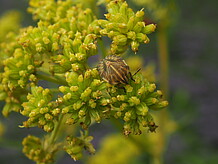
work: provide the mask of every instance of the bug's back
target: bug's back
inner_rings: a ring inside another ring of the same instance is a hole
[[[113,85],[120,84],[128,84],[129,80],[129,67],[126,63],[121,57],[114,55],[110,55],[105,58],[106,59],[101,60],[101,61],[98,66],[98,70],[101,77],[103,79],[109,83]]]

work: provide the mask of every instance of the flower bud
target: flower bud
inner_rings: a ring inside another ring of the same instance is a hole
[[[140,100],[138,98],[134,96],[130,97],[128,101],[131,107],[132,106],[140,104]]]
[[[51,122],[47,123],[45,126],[44,124],[43,130],[47,132],[51,132],[53,130],[54,126],[55,125]]]
[[[70,89],[73,93],[74,92],[78,91],[79,87],[77,86],[71,86]]]
[[[135,52],[139,51],[138,50],[139,44],[140,43],[136,41],[132,41],[131,44],[131,49]]]
[[[83,105],[84,104],[80,101],[78,101],[73,104],[73,109],[76,110],[80,109]]]
[[[127,38],[130,39],[135,40],[136,38],[136,33],[133,31],[129,31],[127,34]]]
[[[115,44],[122,45],[126,45],[127,39],[128,38],[124,35],[118,35],[114,37],[113,36],[113,41]]]
[[[136,111],[138,115],[142,115],[143,116],[147,115],[148,111],[148,108],[146,104],[142,102],[143,103],[139,104],[136,108],[138,110]]]
[[[140,33],[145,26],[145,23],[143,22],[137,22],[135,26],[133,27],[133,31],[137,33]]]
[[[150,92],[154,92],[155,88],[156,90],[156,85],[154,84],[149,84],[151,85],[147,86],[148,91]]]
[[[148,34],[149,34],[155,31],[156,27],[156,25],[152,24],[148,24],[150,25],[146,25],[142,30],[143,33]]]
[[[85,88],[87,89],[81,94],[80,99],[85,100],[89,99],[89,97],[92,91],[90,87],[87,87],[89,88]]]
[[[125,95],[117,95],[117,100],[120,101],[124,101],[126,99]]]

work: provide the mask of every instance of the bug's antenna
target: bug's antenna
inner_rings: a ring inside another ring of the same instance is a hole
[[[135,81],[133,78],[133,76],[137,74],[141,69],[140,67],[132,76],[131,72],[129,72],[131,80]]]
[[[140,67],[132,76],[136,75],[141,69]]]

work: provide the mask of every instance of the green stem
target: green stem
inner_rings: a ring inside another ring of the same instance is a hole
[[[50,150],[47,150],[51,148],[51,147],[56,141],[59,136],[60,129],[63,123],[63,119],[64,115],[61,114],[58,121],[56,123],[54,129],[49,137],[49,138],[46,139],[47,142],[45,146],[45,150],[48,151]]]
[[[107,54],[106,51],[106,47],[102,39],[103,38],[100,38],[98,43],[99,43],[100,48],[102,53],[102,58],[105,58]]]
[[[95,15],[98,16],[99,14],[99,7],[95,4],[97,3],[96,0],[92,0],[88,3],[90,3],[90,7]],[[84,2],[85,2],[85,1],[84,0]]]
[[[57,88],[50,88],[49,90],[53,93],[59,93],[61,91]]]
[[[160,69],[160,84],[166,98],[167,96],[168,98],[168,93],[169,87],[168,89],[169,79],[169,70],[168,49],[168,45],[167,32],[165,27],[161,27],[161,25],[157,34],[158,46],[159,63]]]
[[[160,25],[157,33],[158,51],[159,59],[160,79],[160,84],[162,90],[163,90],[166,100],[168,96],[168,95],[169,85],[168,87],[169,81],[169,64],[168,57],[169,59],[168,52],[168,44],[167,31],[166,26],[162,25]],[[162,164],[163,162],[163,156],[165,151],[167,140],[167,135],[165,130],[167,121],[169,118],[169,114],[167,110],[165,109],[164,109],[160,111],[158,115],[159,125],[161,125],[159,128],[159,134],[160,136],[158,142],[156,146],[158,146],[158,152],[154,152],[153,157],[153,164]]]

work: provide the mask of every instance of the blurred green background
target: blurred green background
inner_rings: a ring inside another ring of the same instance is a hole
[[[218,45],[217,47],[218,39],[217,35],[218,23],[217,19],[218,15],[217,5],[218,7],[218,0],[202,1],[186,0],[180,1],[175,1],[176,7],[174,11],[169,14],[169,18],[172,22],[168,30],[169,48],[169,89],[169,101],[170,105],[168,110],[174,120],[178,121],[178,130],[170,137],[164,158],[164,163],[169,164],[213,164],[218,163],[218,131],[216,126],[218,125],[218,89],[217,85],[218,79]],[[25,157],[21,152],[22,148],[21,141],[29,133],[33,134],[43,133],[41,130],[33,128],[29,129],[21,129],[17,126],[25,119],[16,113],[14,113],[8,118],[4,118],[0,116],[1,122],[6,125],[4,137],[8,140],[0,143],[0,164],[17,163],[34,163]],[[22,14],[22,22],[23,26],[32,25],[36,24],[32,20],[30,15],[25,11],[28,5],[28,0],[0,0],[0,15],[11,9],[20,11]],[[156,38],[154,33],[151,38],[151,43],[145,46],[141,46],[138,54],[144,55],[145,64],[152,62],[157,63],[157,55]],[[116,132],[108,120],[99,125],[95,125],[91,130],[91,133],[95,138],[96,149],[98,150],[99,142],[105,135]],[[67,154],[56,163],[63,163],[67,164],[74,163]],[[129,6],[136,10],[144,7],[138,6],[129,0]],[[84,163],[78,161],[77,163]]]

